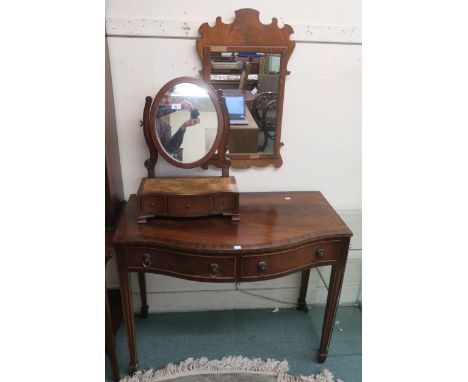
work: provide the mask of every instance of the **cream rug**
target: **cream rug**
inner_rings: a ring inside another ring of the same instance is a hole
[[[191,358],[177,364],[168,364],[165,368],[156,371],[150,370],[143,372],[137,372],[131,377],[125,377],[119,382],[157,382],[161,381],[180,382],[344,382],[335,378],[327,369],[318,374],[309,376],[291,376],[287,374],[289,368],[286,360],[281,362],[269,359],[265,360],[257,359],[251,359],[240,356],[229,356],[219,360],[209,360],[206,358],[195,359]]]

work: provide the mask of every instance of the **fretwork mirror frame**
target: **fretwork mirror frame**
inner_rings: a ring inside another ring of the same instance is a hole
[[[202,62],[202,77],[206,83],[211,83],[211,63],[210,56],[211,52],[245,52],[272,53],[281,54],[280,66],[278,82],[278,101],[275,139],[273,153],[258,152],[254,153],[227,153],[231,163],[231,167],[237,168],[264,167],[270,165],[280,167],[283,162],[279,149],[284,145],[281,141],[281,134],[286,75],[290,74],[287,68],[288,61],[295,47],[295,41],[289,39],[294,32],[291,26],[286,24],[280,29],[277,18],[273,18],[271,24],[263,24],[259,18],[259,11],[248,8],[235,10],[235,19],[230,25],[222,22],[221,17],[217,17],[215,27],[210,27],[208,23],[202,24],[199,29],[201,37],[196,42],[197,52]],[[210,163],[215,165],[220,162],[215,156]]]

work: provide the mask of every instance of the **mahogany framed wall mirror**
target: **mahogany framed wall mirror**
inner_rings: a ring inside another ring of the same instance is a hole
[[[196,41],[197,52],[202,62],[202,74],[204,81],[210,84],[224,95],[229,112],[229,140],[227,146],[227,155],[231,161],[231,166],[235,168],[248,168],[252,166],[262,167],[270,165],[280,167],[283,163],[280,152],[282,146],[281,135],[286,75],[291,74],[287,69],[288,62],[296,43],[289,38],[293,32],[292,26],[286,24],[280,29],[277,18],[273,18],[271,24],[263,24],[259,18],[259,12],[253,9],[240,9],[235,12],[235,20],[230,24],[224,24],[218,16],[215,24],[212,28],[206,22],[199,27],[201,38]],[[216,164],[216,155],[211,163]]]

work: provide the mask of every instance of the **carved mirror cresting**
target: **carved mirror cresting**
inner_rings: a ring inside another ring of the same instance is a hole
[[[224,95],[229,115],[229,139],[227,143],[227,155],[231,162],[231,166],[235,168],[261,167],[269,165],[280,167],[282,163],[280,149],[283,144],[281,140],[281,133],[286,74],[290,73],[287,69],[287,64],[296,43],[289,38],[293,32],[292,26],[286,24],[280,29],[277,18],[273,18],[271,24],[262,24],[259,19],[259,12],[253,9],[240,9],[235,12],[235,20],[230,24],[224,24],[218,16],[215,24],[212,28],[206,22],[199,27],[201,38],[196,41],[197,52],[203,63],[202,75],[204,80]],[[210,163],[214,164],[219,163],[216,154]]]
[[[228,116],[224,97],[218,97],[213,88],[202,81],[188,77],[179,77],[165,84],[153,99],[147,96],[143,114],[143,130],[150,153],[150,158],[144,162],[148,172],[148,177],[142,179],[137,194],[137,222],[146,223],[148,218],[159,216],[183,218],[190,218],[214,215],[226,215],[235,220],[239,220],[238,205],[238,191],[235,178],[229,175],[229,161],[225,155],[229,128],[227,124]],[[190,177],[155,177],[155,167],[159,155],[175,167],[187,169],[206,165],[209,161],[222,169],[222,176]],[[216,163],[212,160],[216,156]]]

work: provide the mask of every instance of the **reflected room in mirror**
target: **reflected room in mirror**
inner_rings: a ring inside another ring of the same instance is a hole
[[[259,153],[274,154],[278,121],[279,88],[281,67],[281,48],[276,52],[270,48],[266,50],[260,47],[251,52],[252,48],[245,48],[241,51],[233,47],[226,48],[227,52],[219,52],[216,47],[207,47],[210,59],[209,83],[217,90],[221,90],[226,99],[230,120],[230,129],[228,145],[228,152],[230,156],[238,154],[249,154],[258,155]],[[242,107],[238,106],[241,101]]]
[[[281,54],[265,52],[211,52],[210,57],[211,66],[210,83],[215,89],[222,90],[225,97],[230,117],[231,126],[228,150],[230,154],[243,153],[273,153],[277,123],[277,104]],[[242,102],[242,108],[238,105]]]
[[[253,166],[282,165],[282,159],[280,154],[282,114],[285,89],[285,79],[288,74],[287,64],[296,43],[289,39],[293,31],[290,25],[285,24],[280,29],[277,19],[273,18],[271,24],[263,24],[259,19],[259,12],[253,9],[240,9],[235,12],[235,20],[230,24],[223,23],[221,17],[217,17],[215,25],[211,26],[207,23],[202,24],[199,29],[201,36],[197,41],[197,51],[203,63],[202,75],[203,79],[226,97],[230,121],[229,128],[228,155],[233,168],[247,168]],[[243,108],[231,108],[230,106],[238,105],[242,100]]]

